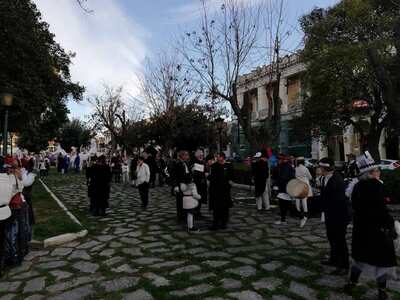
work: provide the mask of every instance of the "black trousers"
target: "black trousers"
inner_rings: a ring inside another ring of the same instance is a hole
[[[330,262],[339,268],[343,268],[348,269],[349,267],[349,256],[347,243],[346,238],[347,228],[347,224],[333,224],[329,222],[326,222],[326,231],[328,240],[331,248],[330,251]]]
[[[227,225],[229,220],[229,207],[218,207],[213,209],[213,227],[218,228],[226,228]]]
[[[287,221],[286,220],[287,212],[289,211],[291,203],[291,201],[280,199],[279,200],[279,204],[281,220],[283,222]]]
[[[7,220],[1,220],[0,223],[0,277],[1,275],[3,270],[4,264],[5,252],[5,248],[6,230],[6,226]]]
[[[143,208],[146,208],[148,206],[149,196],[149,183],[145,182],[139,185],[138,184],[138,188],[141,200],[141,204]]]
[[[185,220],[185,215],[186,215],[183,209],[183,196],[181,192],[177,192],[176,195],[176,204],[177,216],[178,220]]]

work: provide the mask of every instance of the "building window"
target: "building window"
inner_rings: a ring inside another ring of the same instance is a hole
[[[289,108],[297,105],[299,100],[301,85],[299,77],[295,76],[297,77],[292,77],[287,79],[287,88],[288,102],[288,106]]]

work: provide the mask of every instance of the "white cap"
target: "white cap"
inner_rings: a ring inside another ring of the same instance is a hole
[[[254,156],[254,158],[260,158],[262,156],[261,152],[257,152]]]

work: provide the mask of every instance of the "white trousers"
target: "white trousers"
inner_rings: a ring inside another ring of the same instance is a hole
[[[188,229],[194,228],[193,227],[193,214],[189,213],[187,213],[187,223]]]
[[[122,182],[124,183],[128,183],[129,181],[129,173],[124,172],[123,174],[122,172]]]
[[[256,201],[257,209],[260,210],[262,209],[263,203],[265,208],[266,209],[270,209],[270,190],[269,181],[267,178],[267,182],[266,187],[263,194],[261,196],[257,197],[256,196]]]
[[[296,207],[297,211],[301,212],[301,208],[303,208],[303,212],[306,213],[308,212],[307,198],[300,199],[296,198]]]

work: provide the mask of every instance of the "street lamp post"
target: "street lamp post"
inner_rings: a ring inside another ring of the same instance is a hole
[[[3,155],[4,157],[7,155],[8,137],[8,119],[9,107],[11,107],[13,102],[13,95],[12,95],[8,93],[4,93],[1,98],[1,103],[5,108],[4,122],[3,131]]]
[[[224,125],[224,119],[221,117],[217,117],[215,121],[218,132],[218,137],[217,152],[220,153],[221,151],[222,133],[222,132]]]

